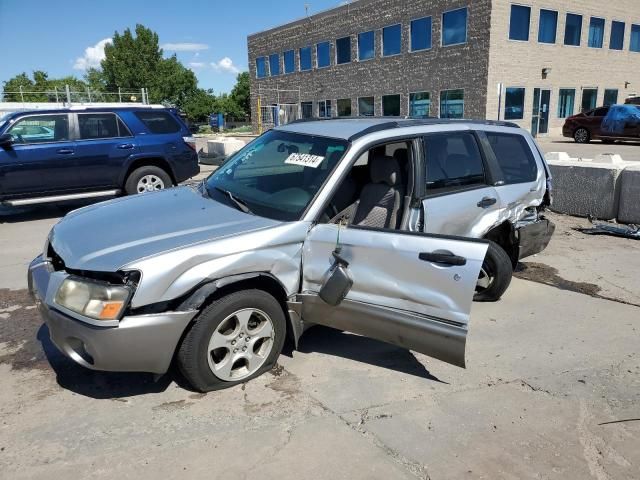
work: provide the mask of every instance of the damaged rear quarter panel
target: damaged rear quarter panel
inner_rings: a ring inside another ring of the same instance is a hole
[[[267,272],[277,278],[285,288],[287,295],[297,293],[299,286],[303,243],[310,227],[310,222],[294,222],[281,224],[274,227],[197,244],[167,252],[125,265],[124,270],[138,270],[142,272],[142,277],[132,301],[132,307],[136,308],[155,303],[176,299],[187,293],[195,287],[204,282],[244,273]]]

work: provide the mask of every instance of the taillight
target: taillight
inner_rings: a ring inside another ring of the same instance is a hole
[[[197,153],[196,140],[194,137],[183,137],[183,139],[186,145],[195,152]]]

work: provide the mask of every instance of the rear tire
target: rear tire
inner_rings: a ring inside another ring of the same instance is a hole
[[[582,127],[577,129],[574,133],[574,139],[576,143],[584,144],[588,144],[589,143],[591,139],[591,135],[589,131],[585,128]]]
[[[213,302],[198,315],[192,328],[188,331],[179,348],[177,358],[178,366],[182,374],[192,387],[202,393],[231,387],[248,381],[261,375],[272,368],[280,354],[284,344],[286,333],[286,319],[281,305],[273,296],[261,290],[243,290],[225,296]]]
[[[508,288],[512,280],[513,270],[512,262],[508,254],[501,246],[490,240],[486,256],[483,264],[481,273],[474,297],[474,301],[479,302],[495,302],[499,300]]]
[[[125,191],[127,195],[134,195],[147,192],[163,190],[173,186],[172,180],[168,173],[160,167],[148,165],[137,168],[129,174],[125,183]]]

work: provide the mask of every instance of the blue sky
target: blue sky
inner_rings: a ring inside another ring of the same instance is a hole
[[[247,69],[247,51],[246,38],[248,34],[263,30],[305,16],[305,3],[309,3],[311,13],[338,5],[341,0],[238,0],[234,1],[198,0],[112,0],[106,1],[84,0],[29,0],[27,8],[23,0],[0,0],[0,44],[2,52],[0,63],[0,83],[23,71],[44,70],[52,77],[71,75],[82,77],[84,68],[98,61],[104,44],[116,31],[121,32],[127,27],[134,28],[136,23],[141,23],[157,32],[166,55],[176,53],[185,66],[190,66],[198,77],[200,87],[213,88],[217,93],[229,91],[234,86],[236,73]]]

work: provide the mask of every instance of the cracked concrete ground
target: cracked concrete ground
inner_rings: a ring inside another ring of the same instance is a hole
[[[560,228],[548,250],[526,262],[501,303],[474,305],[468,345],[468,370],[464,370],[366,338],[318,327],[305,333],[299,351],[279,359],[280,367],[241,387],[202,396],[179,387],[170,375],[156,382],[149,375],[96,373],[77,367],[55,351],[25,292],[25,264],[38,252],[59,211],[46,209],[40,213],[26,212],[0,226],[0,470],[3,479],[97,478],[237,478],[426,479],[639,479],[640,475],[640,315],[640,242],[609,237],[588,237],[571,229],[585,220],[552,215]]]

